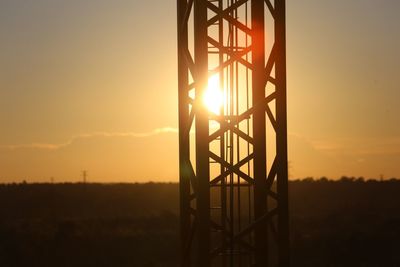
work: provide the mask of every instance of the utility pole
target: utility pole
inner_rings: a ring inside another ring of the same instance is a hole
[[[83,170],[82,173],[82,179],[84,180],[82,180],[85,185],[87,183],[88,171],[87,170]]]

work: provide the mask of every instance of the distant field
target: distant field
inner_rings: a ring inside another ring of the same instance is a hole
[[[178,184],[22,184],[0,185],[0,266],[157,266],[177,266],[178,238]],[[394,180],[381,182],[344,179],[335,182],[324,180],[315,181],[311,180],[290,182],[291,244],[292,260],[293,266],[400,266],[400,181]]]

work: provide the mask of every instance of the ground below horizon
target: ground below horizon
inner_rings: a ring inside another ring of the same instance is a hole
[[[148,266],[178,266],[178,195],[179,189],[177,184],[171,183],[122,184],[67,184],[16,184],[0,185],[0,266],[114,266]],[[317,180],[302,180],[289,182],[290,202],[291,248],[292,266],[400,266],[400,196],[400,181],[395,180],[385,181],[343,179],[339,181]]]

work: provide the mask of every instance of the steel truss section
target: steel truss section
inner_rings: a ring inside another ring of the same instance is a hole
[[[180,196],[181,266],[207,267],[212,266],[289,266],[287,131],[286,96],[285,0],[177,0],[178,50]],[[223,103],[217,112],[209,110],[203,102],[211,77],[217,77],[220,91],[223,97]]]

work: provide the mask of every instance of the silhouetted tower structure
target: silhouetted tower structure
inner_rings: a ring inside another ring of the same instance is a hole
[[[194,266],[202,267],[217,266],[289,266],[288,193],[286,89],[285,0],[178,0],[178,60],[180,189],[181,267]],[[218,111],[208,109],[204,103],[204,97],[210,86],[210,80],[216,77],[224,101]]]

